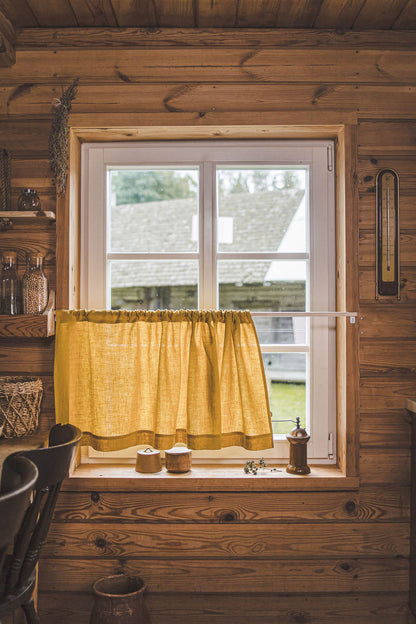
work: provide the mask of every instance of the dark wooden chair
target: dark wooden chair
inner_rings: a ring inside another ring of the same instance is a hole
[[[22,608],[28,624],[39,624],[39,619],[34,605],[33,594],[36,578],[36,566],[42,546],[46,539],[58,495],[62,482],[67,476],[81,438],[81,432],[75,427],[71,425],[54,425],[49,434],[49,447],[15,453],[11,457],[26,457],[34,463],[38,471],[38,476],[34,488],[34,496],[21,524],[15,539],[14,549],[11,555],[7,557],[1,585],[0,604],[0,618],[13,613],[18,607]]]
[[[1,476],[0,491],[0,579],[5,560],[7,549],[11,546],[23,519],[25,513],[29,505],[32,492],[38,477],[38,471],[35,465],[31,461],[24,457],[8,456],[4,462]]]

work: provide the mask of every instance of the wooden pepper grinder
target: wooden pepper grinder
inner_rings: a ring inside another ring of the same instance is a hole
[[[290,452],[289,463],[286,469],[287,473],[303,475],[310,473],[310,469],[307,463],[307,443],[311,436],[307,434],[306,430],[300,427],[300,418],[296,417],[296,425],[286,437],[290,445]]]

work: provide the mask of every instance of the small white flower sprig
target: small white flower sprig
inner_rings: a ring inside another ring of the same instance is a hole
[[[267,465],[264,459],[265,458],[260,458],[258,462],[258,464],[256,464],[256,460],[250,460],[246,462],[244,466],[244,470],[245,474],[250,474],[257,475],[258,470],[261,468],[263,471]]]
[[[256,460],[250,460],[246,462],[243,469],[245,474],[257,475],[257,472],[261,469],[263,473],[267,465],[267,464],[264,458],[260,458],[256,464]],[[271,468],[269,472],[281,472],[281,470],[277,468]]]

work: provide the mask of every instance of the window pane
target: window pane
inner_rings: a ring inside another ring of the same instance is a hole
[[[285,345],[289,344],[294,345],[306,345],[308,340],[307,333],[307,324],[310,322],[304,317],[254,317],[254,321],[256,328],[260,344],[267,345],[280,344]]]
[[[275,422],[279,420],[296,420],[296,416],[301,418],[301,426],[306,427],[306,369],[307,355],[300,353],[263,353],[263,361],[269,393],[270,406],[272,413],[272,425],[274,434],[286,434],[296,425],[289,422]]]
[[[111,204],[110,217],[110,252],[147,252],[151,253],[176,252],[198,252],[198,184],[199,174],[197,169],[154,169],[150,170],[136,169],[111,169],[109,174],[110,200]]]
[[[306,279],[307,263],[303,261],[269,261],[220,260],[218,264],[219,298],[219,308],[226,309],[260,311],[306,311]],[[254,319],[261,343],[275,344],[284,343],[304,344],[306,327],[305,319],[255,317]]]
[[[146,309],[150,310],[165,309],[198,309],[198,261],[193,260],[149,261],[110,261],[111,309]]]
[[[222,168],[217,168],[217,189],[218,217],[217,230],[218,252],[303,252],[307,251],[306,238],[306,169],[252,167],[248,168]]]

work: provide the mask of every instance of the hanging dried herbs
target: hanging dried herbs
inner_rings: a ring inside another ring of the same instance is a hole
[[[73,99],[75,98],[77,92],[78,78],[76,78],[68,88],[64,92],[61,98],[57,99],[54,104],[55,112],[55,116],[51,128],[51,132],[49,138],[49,152],[50,166],[53,174],[58,195],[65,196],[68,173],[69,151],[68,143],[69,127],[68,121]]]
[[[0,211],[7,211],[11,209],[11,181],[10,166],[11,160],[9,152],[5,149],[1,149],[0,152]]]

